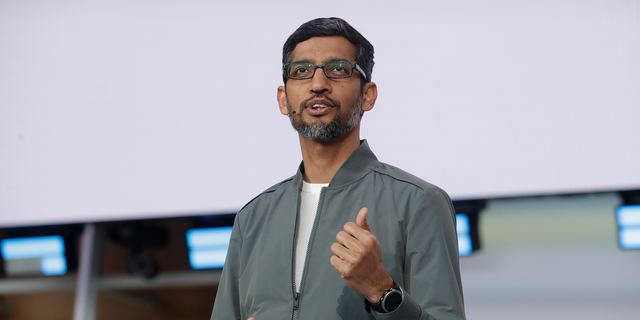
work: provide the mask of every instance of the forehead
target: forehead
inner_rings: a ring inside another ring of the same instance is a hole
[[[321,64],[331,60],[337,59],[355,62],[356,47],[352,43],[342,36],[324,36],[322,37],[313,37],[305,41],[298,43],[292,53],[291,60],[292,62],[301,61],[308,61],[317,64]]]

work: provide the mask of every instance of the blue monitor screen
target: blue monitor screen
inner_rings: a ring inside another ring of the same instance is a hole
[[[61,236],[44,236],[38,237],[3,239],[0,243],[0,248],[4,262],[5,272],[10,276],[16,276],[42,274],[47,276],[60,275],[65,274],[67,270],[64,241]]]
[[[620,206],[617,211],[617,219],[619,230],[619,242],[622,249],[640,249],[640,205],[633,205],[631,206]]]
[[[470,233],[470,225],[468,216],[465,214],[456,214],[456,226],[458,238],[458,242],[459,254],[461,256],[466,256],[472,253],[473,249]]]
[[[217,227],[212,228],[192,229],[187,231],[187,244],[189,248],[189,256],[190,264],[193,269],[223,268],[231,236],[232,227]]]

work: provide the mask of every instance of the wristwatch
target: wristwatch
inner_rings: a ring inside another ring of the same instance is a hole
[[[365,307],[368,313],[372,309],[379,313],[388,313],[395,310],[402,302],[404,298],[404,291],[393,281],[393,287],[386,291],[382,296],[378,303],[372,304],[365,298]]]

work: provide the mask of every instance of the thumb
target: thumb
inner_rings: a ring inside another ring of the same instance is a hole
[[[373,233],[366,219],[367,214],[369,210],[365,207],[363,207],[358,213],[356,220],[356,224],[360,227],[370,232],[371,233]]]

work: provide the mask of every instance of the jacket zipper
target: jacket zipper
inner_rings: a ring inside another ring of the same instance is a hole
[[[295,267],[296,263],[295,258],[296,254],[295,254],[298,238],[298,230],[299,226],[298,223],[300,213],[300,209],[301,195],[298,196],[298,211],[296,217],[296,228],[294,234],[293,257],[292,279],[293,279],[292,283],[294,303],[293,304],[293,313],[292,320],[298,320],[298,313],[299,305],[307,267],[307,263],[309,258],[309,250],[312,243],[311,239],[315,234],[316,225],[323,200],[324,192],[326,187],[322,187],[320,194],[310,235],[310,239],[307,245],[305,256],[305,260],[303,266],[303,270],[300,282],[300,292],[296,291],[295,274]]]
[[[292,315],[293,320],[297,319],[298,314],[299,300],[299,294],[296,289],[295,269],[296,263],[296,248],[298,236],[298,231],[299,227],[298,227],[300,211],[301,201],[301,190],[299,194],[298,192],[297,208],[295,225],[293,242],[292,261],[292,287],[294,303]]]

